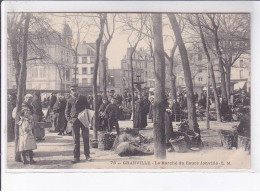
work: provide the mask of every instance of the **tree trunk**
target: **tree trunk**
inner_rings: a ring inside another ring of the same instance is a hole
[[[16,111],[15,128],[15,159],[16,161],[21,159],[21,156],[19,152],[18,151],[19,130],[19,126],[16,124],[19,122],[20,118],[20,113],[22,106],[22,104],[24,97],[26,86],[27,66],[26,67],[27,55],[27,49],[28,35],[29,25],[31,17],[31,13],[27,13],[24,26],[23,43],[22,64],[19,77],[19,83],[17,87],[17,98],[16,107],[17,113]]]
[[[177,47],[177,44],[173,47],[169,62],[169,69],[168,73],[169,71],[170,83],[170,99],[173,100],[177,101],[176,83],[176,76],[174,74],[174,54]]]
[[[154,46],[155,68],[155,87],[154,102],[153,113],[154,117],[153,121],[154,127],[154,154],[156,158],[162,159],[166,158],[165,132],[165,126],[164,122],[165,118],[164,119],[165,113],[165,77],[165,62],[164,49],[162,33],[162,15],[160,14],[153,14],[152,17],[153,28],[154,40]]]
[[[77,66],[78,60],[78,56],[77,47],[75,50],[76,61],[75,59],[74,73],[74,84],[77,84],[76,77],[77,79]]]
[[[107,78],[106,80],[107,76],[106,72],[107,70],[107,62],[106,58],[107,46],[109,45],[105,44],[103,49],[102,56],[102,79],[101,83],[102,81],[103,92],[103,96],[106,97],[107,95]]]
[[[99,35],[96,41],[96,55],[94,67],[93,80],[93,85],[94,109],[94,125],[93,132],[94,130],[93,139],[97,139],[98,121],[98,115],[97,92],[97,76],[99,63],[100,53],[101,42],[103,37],[104,31],[104,26],[106,14],[105,13],[103,17],[101,13],[100,18],[100,30]]]
[[[230,97],[231,87],[230,83],[231,71],[231,66],[230,65],[226,65],[225,67],[226,71],[226,85],[227,97],[229,103],[230,101]]]
[[[134,126],[135,111],[135,103],[134,88],[134,77],[133,73],[134,75],[133,66],[133,55],[135,51],[135,48],[131,48],[130,59],[131,76],[131,85],[132,101],[132,108],[133,120],[133,124]]]
[[[210,64],[210,72],[209,70],[210,74],[211,82],[213,90],[215,101],[216,113],[217,117],[217,121],[222,122],[221,118],[220,105],[218,93],[216,85],[215,77],[214,72],[213,66],[214,65]]]
[[[210,54],[209,54],[205,39],[205,37],[202,30],[201,24],[199,18],[198,14],[197,17],[197,18],[200,34],[201,39],[205,54],[206,54],[209,65],[209,72],[212,86],[214,94],[215,102],[216,111],[217,117],[217,121],[221,122],[220,107],[218,94],[216,84],[214,72],[213,66],[211,61]]]
[[[221,89],[222,97],[227,100],[228,99],[227,97],[226,86],[225,71],[223,66],[224,66],[222,59],[221,53],[219,45],[219,41],[217,31],[217,29],[215,29],[214,35],[215,41],[215,45],[218,57],[219,62],[218,64],[219,70],[221,74]]]
[[[171,78],[170,83],[170,99],[173,100],[177,101],[177,97],[176,86],[176,76],[173,74],[172,73],[170,80]]]
[[[200,132],[197,121],[196,112],[195,101],[194,99],[193,86],[191,73],[189,63],[187,51],[182,38],[180,28],[174,14],[167,14],[169,18],[171,25],[175,35],[178,46],[180,52],[182,63],[184,74],[186,87],[187,99],[188,112],[189,128],[190,130],[194,130],[196,132],[200,134]]]

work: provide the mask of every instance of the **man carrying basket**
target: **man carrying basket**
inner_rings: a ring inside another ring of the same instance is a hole
[[[71,163],[76,163],[80,161],[80,130],[81,128],[84,147],[84,153],[87,161],[91,161],[90,155],[89,140],[89,129],[82,124],[79,120],[78,117],[79,113],[86,109],[90,109],[89,104],[86,97],[78,93],[78,85],[77,84],[73,85],[72,85],[70,89],[71,93],[70,98],[68,99],[65,111],[65,115],[68,122],[71,124],[72,128],[72,132],[74,143],[74,158]]]

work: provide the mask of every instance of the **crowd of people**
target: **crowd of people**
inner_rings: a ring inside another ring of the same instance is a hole
[[[33,95],[26,93],[22,107],[18,124],[19,128],[17,136],[15,133],[15,119],[16,113],[14,113],[16,105],[16,95],[11,93],[8,97],[8,141],[16,140],[16,150],[20,152],[23,160],[17,158],[16,161],[23,161],[24,164],[32,164],[36,162],[33,159],[33,150],[37,148],[36,141],[43,141],[45,136],[45,129],[39,124],[44,121],[50,121],[52,124],[52,130],[58,133],[58,135],[72,135],[74,144],[73,158],[72,162],[76,163],[80,161],[80,130],[82,135],[84,146],[84,153],[87,161],[91,161],[89,147],[89,131],[92,127],[87,128],[78,119],[79,114],[86,109],[94,109],[94,101],[91,95],[87,96],[79,94],[78,85],[72,85],[70,89],[70,94],[59,95],[53,91],[50,97],[42,99],[40,91],[35,91]],[[98,95],[97,103],[98,117],[98,130],[103,131],[110,132],[115,128],[117,135],[120,135],[119,121],[124,113],[124,109],[128,109],[132,111],[132,96],[128,91],[121,95],[112,93],[109,97]],[[165,118],[166,140],[166,144],[169,145],[169,139],[172,135],[173,129],[172,122],[179,122],[187,118],[187,95],[183,92],[177,92],[177,99],[170,99],[168,95],[165,96]],[[146,93],[136,93],[134,97],[134,105],[135,111],[132,115],[133,123],[133,127],[140,130],[146,128],[147,124],[147,119],[153,120],[153,111],[154,97]],[[206,96],[204,92],[200,96],[194,92],[194,100],[201,111],[206,109]],[[227,101],[221,99],[221,115],[227,119],[230,109]],[[242,99],[236,99],[233,105],[241,101],[245,106],[250,104],[249,97],[246,93]],[[210,95],[209,104],[214,103],[214,95]],[[43,108],[47,108],[47,113],[43,114]],[[28,154],[30,161],[26,160]]]

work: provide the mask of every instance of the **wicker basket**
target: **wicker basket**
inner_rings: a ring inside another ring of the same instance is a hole
[[[184,153],[182,152],[187,152],[187,145],[185,139],[185,137],[183,136],[177,136],[179,137],[171,138],[169,141],[171,144],[175,152]]]
[[[238,141],[237,146],[238,144],[237,148],[244,151],[249,152],[250,152],[250,145],[251,143],[250,138],[243,136],[239,136],[238,134]]]
[[[111,133],[104,132],[100,132],[98,136],[98,149],[103,150],[110,150],[112,148],[114,141],[116,137],[117,136]]]
[[[233,132],[225,130],[221,130],[220,135],[221,139],[221,143],[224,148],[227,149],[232,149],[233,141],[234,141],[234,137]]]
[[[94,139],[90,141],[91,148],[98,148],[98,140]]]

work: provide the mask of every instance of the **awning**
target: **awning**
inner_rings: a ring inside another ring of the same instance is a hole
[[[243,88],[245,85],[246,81],[240,81],[234,84],[234,90],[236,90],[243,89]]]

